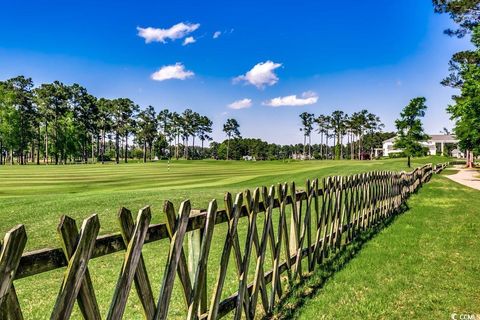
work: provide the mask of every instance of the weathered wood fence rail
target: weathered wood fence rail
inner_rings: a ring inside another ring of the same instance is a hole
[[[0,246],[0,319],[24,319],[14,285],[15,280],[56,269],[66,267],[62,283],[50,319],[68,319],[76,301],[84,319],[102,319],[88,268],[88,260],[120,251],[126,252],[106,319],[122,319],[128,298],[133,285],[140,299],[146,319],[167,319],[174,282],[177,275],[182,287],[188,319],[217,319],[234,310],[234,318],[254,318],[258,313],[269,314],[284,293],[280,275],[286,272],[288,282],[301,278],[305,271],[312,271],[327,257],[354,239],[362,231],[398,213],[405,200],[435,173],[441,171],[446,165],[434,166],[428,164],[409,173],[371,172],[345,177],[336,176],[323,179],[322,184],[317,179],[306,182],[306,190],[298,191],[294,183],[262,188],[237,194],[235,198],[228,192],[225,197],[225,210],[217,210],[217,202],[213,199],[206,210],[191,210],[189,200],[182,202],[177,215],[171,202],[166,201],[164,207],[167,223],[150,225],[151,215],[149,206],[140,210],[135,222],[129,209],[122,208],[119,213],[121,234],[98,236],[100,224],[96,214],[85,219],[79,230],[73,219],[63,215],[57,230],[61,239],[61,248],[40,250],[24,253],[27,237],[24,225],[19,225],[8,232]],[[170,247],[159,295],[154,295],[142,254],[143,244],[164,239],[170,240]],[[207,289],[207,265],[215,224],[227,223],[228,229],[217,271],[217,281],[210,293]],[[238,291],[227,299],[221,300],[228,267],[237,269]],[[237,230],[241,217],[248,217],[246,242],[241,246]],[[267,247],[270,251],[272,270],[264,271]],[[262,227],[257,227],[257,215],[264,212]],[[253,283],[248,283],[249,267],[254,274]],[[232,253],[235,261],[234,266],[228,266]],[[188,241],[188,257],[183,248]]]
[[[444,163],[436,164],[433,168],[435,173],[439,173],[443,170],[450,165],[450,162],[448,162]]]

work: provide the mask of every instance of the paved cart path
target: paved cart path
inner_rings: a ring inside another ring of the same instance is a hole
[[[480,171],[473,169],[468,169],[461,167],[456,167],[456,169],[459,169],[459,172],[453,175],[447,175],[446,177],[456,182],[472,188],[480,190]]]

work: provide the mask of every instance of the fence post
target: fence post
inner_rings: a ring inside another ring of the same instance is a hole
[[[201,245],[203,240],[204,228],[200,228],[187,233],[188,259],[188,269],[190,280],[192,284],[194,283],[196,270],[199,262],[201,250]],[[207,270],[205,265],[205,272],[202,276],[204,277],[203,281],[203,285],[201,297],[201,301],[199,307],[199,313],[201,314],[207,311],[207,278],[206,280]],[[204,209],[191,209],[191,216],[197,215],[207,211]]]
[[[17,269],[24,249],[27,241],[27,237],[24,225],[18,225],[5,235],[3,243],[0,242],[0,319],[23,319],[23,317],[13,283],[14,276]]]

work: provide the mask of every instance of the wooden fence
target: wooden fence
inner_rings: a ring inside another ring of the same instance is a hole
[[[188,319],[217,319],[233,311],[234,318],[253,318],[259,314],[269,314],[285,292],[285,283],[301,279],[305,272],[313,271],[324,259],[352,241],[362,231],[396,214],[408,197],[429,179],[438,166],[426,165],[409,173],[371,172],[345,177],[327,177],[320,183],[317,179],[306,182],[306,190],[298,191],[294,183],[256,189],[237,194],[234,198],[229,192],[225,196],[225,210],[218,210],[216,200],[211,201],[207,210],[191,210],[189,200],[182,202],[176,215],[172,202],[165,201],[166,224],[150,224],[151,214],[149,207],[141,209],[134,222],[131,212],[123,207],[119,212],[120,234],[98,236],[100,226],[98,217],[93,215],[83,221],[79,230],[73,218],[62,216],[58,229],[61,240],[61,248],[40,250],[23,253],[27,239],[24,225],[19,225],[8,232],[0,246],[0,319],[23,319],[22,312],[15,289],[15,280],[59,268],[66,268],[51,315],[51,319],[69,319],[76,301],[84,319],[102,319],[87,264],[92,259],[125,250],[124,258],[106,319],[121,319],[125,311],[127,300],[133,285],[141,302],[145,319],[167,319],[175,279],[180,281]],[[167,261],[159,295],[153,293],[142,253],[143,244],[168,238],[170,244]],[[214,226],[225,222],[228,229],[217,269],[217,282],[208,293],[206,272]],[[222,300],[227,268],[236,268],[238,279],[238,290],[234,295]],[[241,245],[237,231],[240,221],[247,226],[246,242]],[[270,251],[272,270],[265,271],[267,246]],[[257,215],[264,214],[262,228],[257,227]],[[254,272],[253,282],[248,283],[248,273]],[[183,248],[188,242],[188,256]],[[232,254],[234,265],[228,265]]]
[[[434,172],[438,174],[439,173],[442,171],[452,163],[448,162],[445,162],[447,163],[443,163],[437,164],[434,166],[433,167]]]

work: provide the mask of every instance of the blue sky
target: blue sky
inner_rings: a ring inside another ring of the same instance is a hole
[[[15,1],[3,3],[0,15],[0,80],[22,74],[32,77],[36,84],[58,80],[70,84],[77,81],[98,97],[129,97],[143,107],[151,104],[158,110],[167,107],[178,112],[188,108],[209,116],[214,122],[214,139],[225,139],[221,129],[223,122],[230,117],[236,118],[241,126],[240,130],[245,137],[259,137],[271,142],[288,144],[302,142],[298,115],[305,110],[315,114],[327,114],[338,108],[349,113],[365,108],[379,115],[389,131],[394,129],[394,121],[405,104],[414,96],[425,96],[429,107],[425,121],[426,132],[437,133],[444,127],[452,127],[445,110],[453,91],[438,84],[448,72],[448,61],[452,53],[468,47],[467,41],[446,37],[442,31],[452,24],[447,16],[434,15],[430,0],[302,1],[247,1],[234,1]]]

